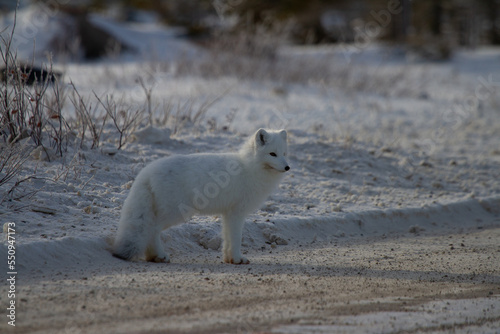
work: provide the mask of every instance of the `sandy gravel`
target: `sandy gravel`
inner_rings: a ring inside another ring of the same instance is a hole
[[[77,263],[71,268],[55,273],[41,269],[29,277],[19,277],[18,315],[16,333],[307,333],[373,333],[377,332],[396,333],[449,333],[497,333],[500,327],[500,228],[471,230],[459,234],[431,235],[406,234],[394,237],[348,238],[328,243],[314,243],[297,247],[286,245],[249,251],[250,265],[235,266],[223,264],[218,251],[208,250],[199,252],[198,256],[173,254],[171,264],[133,263],[111,259],[109,254],[82,267]],[[2,333],[7,326],[4,320],[0,325]],[[3,285],[0,296],[7,296]]]

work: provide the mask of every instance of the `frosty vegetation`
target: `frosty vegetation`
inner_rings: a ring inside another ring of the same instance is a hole
[[[99,95],[95,92],[82,96],[73,82],[64,84],[60,73],[53,69],[52,62],[46,63],[39,67],[34,66],[35,58],[29,64],[18,61],[16,51],[12,49],[12,40],[16,26],[15,21],[10,36],[6,38],[2,37],[0,51],[2,63],[0,101],[0,186],[5,184],[17,176],[21,169],[24,161],[31,158],[44,161],[61,160],[64,165],[66,161],[65,156],[69,149],[98,149],[101,145],[101,138],[104,131],[110,136],[113,131],[118,135],[114,147],[119,150],[126,144],[131,134],[140,127],[151,126],[169,127],[174,135],[186,128],[196,128],[200,126],[208,109],[219,99],[198,101],[191,99],[180,101],[167,100],[160,106],[151,98],[155,83],[149,83],[141,73],[137,74],[135,81],[144,93],[143,104],[132,103],[124,96],[116,96],[112,94]],[[17,180],[15,187],[25,180]],[[208,122],[212,129],[216,125]],[[7,192],[12,193],[14,187]],[[115,154],[112,149],[109,154]],[[36,177],[32,175],[27,178]]]

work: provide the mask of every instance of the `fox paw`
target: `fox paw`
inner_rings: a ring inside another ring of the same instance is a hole
[[[248,264],[251,262],[248,259],[242,256],[241,256],[239,260],[237,259],[232,258],[227,262],[229,263],[237,265],[244,264]]]
[[[148,259],[146,259],[150,262],[161,263],[170,263],[170,259],[166,256],[162,257],[156,256],[156,257]]]

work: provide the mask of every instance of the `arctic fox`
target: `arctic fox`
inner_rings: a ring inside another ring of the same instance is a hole
[[[114,256],[128,260],[145,256],[146,261],[169,262],[169,257],[165,251],[160,238],[160,231],[187,220],[195,214],[208,215],[222,215],[223,262],[235,264],[248,264],[249,260],[241,255],[241,242],[244,220],[247,215],[261,206],[263,202],[278,184],[284,175],[290,168],[286,159],[287,151],[287,134],[285,130],[275,131],[259,129],[242,147],[238,153],[177,155],[160,159],[145,167],[138,175],[123,206],[113,252]]]

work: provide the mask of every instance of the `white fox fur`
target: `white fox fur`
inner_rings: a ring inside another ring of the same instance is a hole
[[[259,129],[243,146],[237,153],[177,155],[157,160],[144,168],[138,175],[123,206],[113,253],[117,257],[128,260],[139,258],[145,256],[146,260],[157,262],[169,262],[169,257],[165,251],[160,238],[160,231],[187,220],[195,214],[208,215],[221,215],[223,219],[222,233],[223,241],[223,258],[225,263],[248,264],[248,260],[241,255],[241,242],[244,220],[247,215],[260,207],[265,200],[278,184],[286,171],[290,169],[286,159],[287,151],[287,134],[285,130],[275,131]]]

